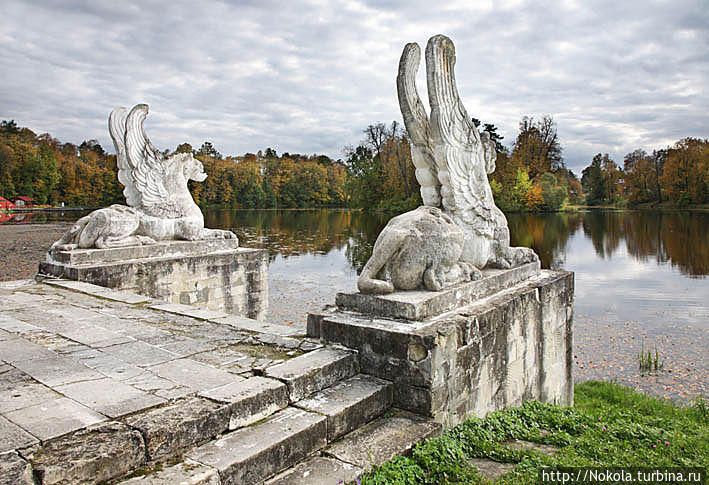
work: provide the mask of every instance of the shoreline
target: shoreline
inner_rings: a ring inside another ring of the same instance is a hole
[[[649,327],[641,322],[625,322],[605,321],[577,313],[574,317],[574,382],[590,380],[615,381],[650,395],[686,404],[700,395],[709,396],[709,368],[704,357],[709,344],[709,336],[707,330],[670,325],[666,328]],[[0,282],[33,279],[37,273],[39,261],[44,261],[48,249],[74,222],[51,222],[47,223],[20,223],[0,224]],[[302,308],[302,296],[294,294],[290,282],[279,282],[270,275],[268,286],[272,287],[269,311],[270,319],[290,321],[294,325],[306,325],[297,318],[303,312],[318,311],[325,305],[334,303],[328,292],[314,296],[309,301],[310,308]],[[666,369],[656,375],[642,375],[638,369],[637,354],[631,350],[640,339],[658,343]]]

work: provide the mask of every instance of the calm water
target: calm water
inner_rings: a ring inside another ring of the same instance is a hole
[[[570,214],[512,214],[508,216],[513,244],[531,247],[540,255],[543,267],[575,271],[574,355],[576,380],[598,379],[615,380],[652,394],[684,402],[699,395],[709,396],[709,261],[709,212],[588,211]],[[255,246],[268,249],[271,256],[270,275],[270,320],[290,325],[304,325],[308,313],[333,303],[337,291],[355,291],[357,274],[369,257],[374,241],[391,215],[332,210],[304,211],[213,211],[207,214],[207,226],[230,228],[238,234],[243,246]],[[638,369],[638,355],[649,348],[658,350],[665,369],[653,375],[644,375]]]
[[[603,379],[618,380],[653,394],[683,400],[702,394],[709,397],[709,247],[709,212],[588,211],[568,214],[508,214],[513,245],[531,247],[540,255],[543,267],[575,271],[574,351],[576,380]],[[271,261],[269,272],[269,319],[275,323],[304,326],[308,314],[334,302],[338,291],[355,291],[357,275],[370,255],[374,240],[392,215],[363,213],[349,210],[249,211],[211,210],[206,215],[206,226],[213,228],[233,229],[239,237],[241,246],[268,248]],[[665,371],[652,376],[640,374],[637,355],[648,348],[657,348],[665,365]],[[32,222],[76,219],[83,213],[34,214]]]
[[[648,324],[666,324],[666,314],[671,311],[673,322],[709,329],[709,213],[704,212],[589,211],[569,214],[508,214],[513,245],[532,247],[540,255],[543,267],[576,272],[576,314],[595,318],[604,318],[610,321],[642,320]],[[303,319],[306,311],[319,308],[295,303],[282,308],[280,301],[290,299],[281,292],[292,293],[297,300],[316,301],[322,305],[333,303],[336,291],[354,291],[357,274],[369,257],[374,241],[391,215],[341,210],[313,210],[309,211],[212,211],[207,214],[208,227],[230,228],[238,234],[242,245],[267,248],[271,256],[270,274],[272,281],[272,314],[294,322]]]

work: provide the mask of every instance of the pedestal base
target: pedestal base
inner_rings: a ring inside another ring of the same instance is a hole
[[[79,249],[71,251],[49,251],[46,262],[40,264],[40,273],[137,293],[173,303],[189,304],[202,308],[222,311],[256,319],[262,318],[266,313],[268,302],[268,263],[267,250],[239,248],[236,240],[220,240],[190,241],[165,241],[152,245],[105,249]]]
[[[470,415],[483,416],[489,412],[520,404],[526,400],[537,400],[565,405],[573,404],[572,359],[573,272],[541,270],[523,281],[445,313],[420,320],[395,320],[376,315],[339,308],[308,317],[308,335],[329,343],[336,343],[358,350],[362,371],[394,382],[395,405],[435,419],[448,427],[458,424]],[[402,292],[386,296],[397,303],[386,308],[405,308],[404,303],[411,302],[411,292]],[[338,302],[365,300],[351,295],[347,297],[338,296]]]

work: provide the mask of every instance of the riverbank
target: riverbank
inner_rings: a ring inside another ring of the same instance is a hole
[[[6,281],[33,278],[37,272],[39,262],[45,260],[47,249],[66,232],[71,226],[72,222],[58,222],[45,224],[0,224],[0,281]]]
[[[547,472],[564,467],[625,467],[645,467],[645,472],[666,467],[694,467],[706,469],[709,464],[709,443],[705,438],[709,432],[709,415],[705,401],[697,402],[690,407],[678,407],[634,392],[624,387],[606,383],[590,382],[576,387],[574,408],[564,408],[537,402],[529,402],[520,407],[489,414],[485,419],[472,419],[416,446],[410,455],[397,457],[361,478],[362,485],[396,484],[487,484],[492,482],[505,484],[562,483],[561,477],[542,480],[542,469],[547,468]],[[666,479],[659,480],[641,479],[646,483],[691,483],[662,474]],[[613,479],[599,479],[583,483],[620,483]],[[566,481],[577,483],[572,477]]]

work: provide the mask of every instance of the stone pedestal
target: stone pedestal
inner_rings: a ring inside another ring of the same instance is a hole
[[[239,248],[237,240],[227,239],[197,241],[165,241],[152,245],[105,249],[80,249],[69,251],[52,250],[47,255],[47,261],[40,264],[40,273],[78,281],[82,281],[110,288],[130,291],[169,302],[193,305],[202,308],[222,311],[256,319],[262,318],[266,313],[268,302],[268,261],[267,250]]]
[[[573,405],[572,358],[573,272],[540,270],[537,262],[511,270],[485,270],[483,280],[463,284],[442,292],[409,291],[385,295],[337,294],[337,307],[309,317],[308,335],[329,343],[338,343],[358,351],[362,371],[394,382],[395,406],[428,416],[448,427],[458,424],[470,415],[482,416],[491,411],[521,404],[524,400],[537,400],[565,405]]]

